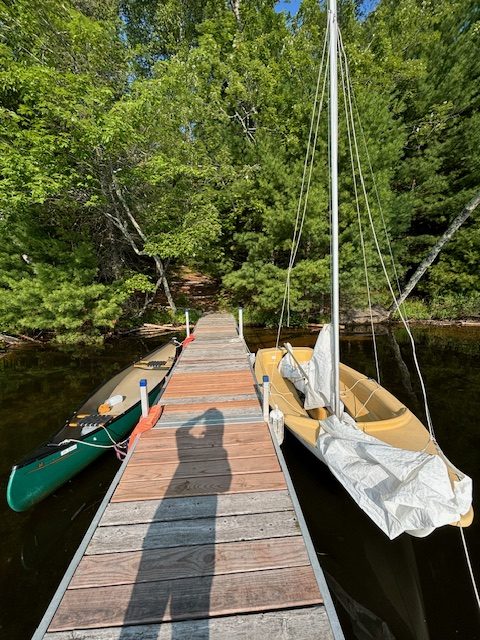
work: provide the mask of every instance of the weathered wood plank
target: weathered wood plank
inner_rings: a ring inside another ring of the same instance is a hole
[[[46,640],[172,640],[177,637],[186,640],[198,640],[202,638],[210,640],[264,640],[268,639],[283,640],[334,640],[324,606],[318,605],[303,608],[279,610],[274,612],[260,613],[187,621],[149,625],[88,629],[64,632],[49,633],[45,636]]]
[[[259,407],[254,406],[242,408],[238,408],[234,406],[231,408],[222,408],[221,411],[223,421],[233,424],[258,422],[263,418]],[[179,421],[190,424],[192,421],[199,422],[199,410],[194,410],[190,411],[188,405],[181,405],[170,411],[164,415],[162,421],[165,425],[172,422]],[[200,423],[209,424],[209,421],[205,422],[201,418]],[[206,409],[207,412],[213,409]]]
[[[162,548],[226,542],[295,536],[301,534],[293,511],[274,512],[266,514],[255,514],[215,517],[215,504],[212,500],[210,516],[197,520],[183,520],[119,526],[99,527],[95,533],[87,549],[86,556],[99,554]]]
[[[247,360],[243,361],[231,360],[220,361],[215,363],[211,362],[191,363],[182,360],[176,367],[176,373],[193,373],[206,372],[210,373],[212,372],[235,371],[245,371],[249,370],[249,364]]]
[[[216,335],[214,331],[210,332],[206,332],[201,335],[199,334],[196,340],[199,344],[216,346],[220,344],[225,347],[228,347],[229,345],[242,344],[240,339],[232,334],[226,333],[223,335]]]
[[[222,422],[215,421],[198,421],[198,413],[177,412],[179,414],[171,414],[165,417],[155,425],[155,429],[178,428],[185,427],[189,428],[193,424],[198,424],[208,426],[222,424]],[[224,411],[224,419],[228,419],[231,424],[242,425],[250,423],[259,419],[260,415],[257,411],[243,414],[237,410],[230,412]]]
[[[234,381],[230,380],[223,383],[197,383],[168,386],[164,395],[168,398],[176,397],[179,398],[197,397],[202,395],[207,396],[214,396],[219,398],[223,395],[242,394],[253,394],[255,387],[253,381],[246,383],[237,383]]]
[[[276,454],[244,458],[229,458],[223,448],[224,456],[217,459],[208,459],[194,462],[186,461],[182,457],[179,464],[161,461],[147,466],[128,466],[122,478],[122,483],[129,482],[138,482],[162,480],[169,478],[192,478],[196,477],[233,475],[238,474],[279,471],[280,468]],[[206,449],[210,452],[213,447]]]
[[[211,517],[212,511],[212,501],[210,496],[200,496],[189,498],[166,498],[162,500],[154,500],[114,503],[109,504],[100,522],[100,526],[145,523],[156,521],[164,521],[192,519]],[[256,513],[266,513],[278,511],[290,511],[293,506],[287,491],[270,491],[235,494],[221,494],[216,497],[216,517]]]
[[[250,389],[254,384],[253,379],[242,379],[239,374],[244,372],[231,372],[224,372],[229,375],[222,376],[222,379],[205,379],[202,375],[209,376],[209,373],[201,374],[178,374],[191,376],[192,380],[176,380],[174,376],[166,388],[169,393],[182,391],[189,395],[194,395],[190,392],[197,389],[205,389],[214,391],[220,398],[223,393],[228,393],[232,387],[235,393],[235,388],[244,389],[251,393]],[[196,380],[193,376],[198,377]]]
[[[226,403],[232,401],[254,400],[258,403],[258,396],[254,393],[248,393],[246,394],[235,394],[219,396],[215,394],[211,394],[195,396],[190,396],[186,399],[180,398],[167,398],[162,394],[161,404],[166,405],[171,405],[178,404],[178,405],[194,403],[214,403],[219,402]]]
[[[234,361],[237,362],[249,362],[249,356],[241,344],[237,346],[231,345],[224,345],[221,349],[212,348],[205,344],[204,345],[198,344],[194,347],[190,348],[184,351],[181,356],[181,360],[184,362],[188,362],[191,360],[197,360],[197,363],[220,362]]]
[[[301,535],[283,538],[223,543],[118,553],[111,553],[84,557],[81,562],[70,584],[68,589],[106,586],[200,576],[214,575],[290,567],[307,566],[309,561]]]
[[[234,350],[234,353],[224,353],[223,350],[218,351],[218,350],[213,351],[206,348],[199,348],[195,349],[189,349],[184,352],[181,357],[181,362],[186,363],[198,364],[201,363],[215,363],[233,361],[249,362],[248,354],[246,354],[243,348]]]
[[[146,465],[176,463],[180,462],[180,457],[177,449],[173,448],[156,451],[135,451],[128,465],[128,469],[141,465]],[[225,455],[225,449],[221,446],[215,446],[211,447],[183,449],[181,453],[181,458],[182,462],[196,462],[204,460],[209,460],[224,459]],[[269,442],[266,442],[264,446],[258,446],[254,447],[250,444],[229,445],[228,450],[228,459],[241,458],[246,458],[269,455],[273,453],[273,448]]]
[[[267,472],[231,476],[231,475],[195,478],[148,481],[136,484],[127,482],[119,484],[112,498],[112,502],[156,499],[166,497],[177,497],[208,495],[214,496],[220,493],[236,493],[256,491],[268,491],[278,489],[284,489],[286,485],[282,472]]]
[[[191,412],[195,411],[201,414],[210,409],[214,409],[222,412],[226,409],[230,410],[234,409],[245,410],[260,408],[260,403],[256,396],[247,399],[233,400],[224,400],[220,398],[214,401],[206,402],[189,402],[186,407],[179,406],[179,403],[172,400],[161,400],[161,404],[164,405],[164,415],[181,410],[187,410]]]
[[[255,433],[269,433],[268,426],[262,421],[255,419],[249,419],[242,424],[239,424],[235,422],[229,423],[216,415],[213,411],[210,415],[212,424],[207,426],[205,421],[202,417],[206,414],[199,414],[198,419],[187,427],[173,429],[160,431],[147,431],[142,435],[142,439],[160,442],[170,440],[192,440],[192,435],[199,437],[207,432],[213,436],[217,434],[221,436],[236,434]]]
[[[206,446],[223,446],[227,448],[232,445],[245,444],[250,444],[256,446],[262,443],[268,443],[271,439],[267,429],[259,428],[260,429],[245,430],[234,432],[227,430],[223,433],[221,440],[219,438],[217,445],[210,441],[204,438],[192,438],[183,441],[182,449],[191,448],[202,448]],[[162,435],[172,430],[155,429],[150,432],[143,433],[137,445],[136,451],[148,451],[161,450],[169,448],[177,448],[177,443],[175,437],[162,439],[163,438],[154,438],[157,434]],[[241,427],[245,425],[238,425]]]
[[[78,589],[68,590],[53,620],[49,630],[60,631],[82,627],[87,628],[106,626],[153,623],[170,620],[178,620],[259,611],[317,604],[322,602],[312,569],[308,567],[289,568],[196,578],[184,578],[176,580],[97,588],[93,590]]]
[[[183,373],[175,372],[175,375],[169,380],[169,386],[191,385],[192,381],[204,384],[212,384],[221,383],[233,377],[237,382],[251,383],[252,379],[252,375],[250,371],[241,371],[231,370],[233,371],[216,372],[188,373]]]

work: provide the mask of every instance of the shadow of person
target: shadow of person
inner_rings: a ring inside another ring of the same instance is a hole
[[[153,624],[169,621],[195,619],[195,631],[187,636],[197,640],[209,640],[209,617],[212,582],[215,570],[216,521],[218,494],[228,491],[231,483],[231,473],[226,451],[223,447],[224,417],[219,410],[212,408],[187,422],[176,430],[176,445],[178,456],[178,466],[153,517],[143,542],[143,550],[124,620],[124,626],[146,623]],[[186,637],[181,625],[173,624],[171,639],[179,640]],[[129,640],[133,637],[131,629],[120,634],[120,640]]]

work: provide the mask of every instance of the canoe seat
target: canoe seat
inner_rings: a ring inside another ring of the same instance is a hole
[[[165,361],[166,360],[160,361],[150,360],[152,361],[140,361],[134,364],[134,367],[138,368],[147,369],[153,369],[157,370],[164,369],[169,369],[171,365],[171,360]]]
[[[106,424],[111,420],[112,416],[105,414],[101,415],[97,413],[91,414],[86,416],[79,419],[76,426],[82,427],[92,427],[97,428]]]

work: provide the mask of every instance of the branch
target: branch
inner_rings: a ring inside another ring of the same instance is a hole
[[[425,258],[420,264],[406,285],[397,302],[392,304],[388,310],[388,317],[404,302],[429,267],[434,261],[443,247],[453,236],[460,227],[468,218],[480,203],[480,192],[478,192],[468,203],[450,225]]]
[[[240,9],[241,0],[230,0],[230,6],[238,25],[241,26],[241,22]]]
[[[111,169],[111,178],[114,191],[126,214],[139,236],[145,244],[147,237],[136,220],[122,193],[121,188],[116,179],[115,173]],[[162,260],[158,255],[150,256],[154,261],[158,277],[155,287],[155,293],[158,289],[160,283],[163,284],[164,291],[167,299],[168,304],[174,313],[176,312],[176,306],[172,296]],[[123,231],[137,255],[147,255],[144,251],[140,252],[135,248],[133,240],[125,228]],[[148,302],[149,305],[153,299],[152,297]],[[148,305],[146,301],[144,308]]]

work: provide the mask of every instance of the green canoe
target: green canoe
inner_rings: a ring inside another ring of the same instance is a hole
[[[165,380],[179,353],[179,346],[172,341],[148,355],[141,361],[126,368],[102,386],[75,412],[58,433],[12,468],[7,488],[7,502],[12,509],[19,512],[27,509],[42,500],[108,450],[102,447],[113,445],[112,440],[118,443],[125,439],[139,420],[141,413],[139,393],[139,381],[143,378],[147,380],[150,404],[158,397]]]

